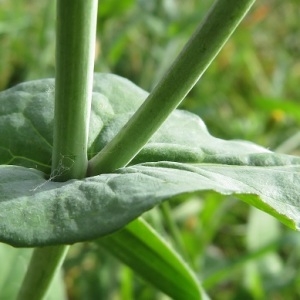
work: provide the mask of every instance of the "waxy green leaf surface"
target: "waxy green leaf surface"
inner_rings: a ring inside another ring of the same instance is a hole
[[[44,79],[20,84],[10,89],[0,93],[0,164],[12,164],[34,168],[50,174],[53,136],[54,100],[54,79]],[[131,164],[145,162],[166,160],[180,162],[197,162],[209,159],[214,155],[219,154],[225,157],[229,155],[230,159],[236,159],[236,155],[248,153],[267,152],[267,150],[253,144],[246,142],[233,141],[229,142],[214,138],[210,135],[201,119],[189,112],[176,110],[154,136],[134,160]],[[144,91],[126,79],[110,74],[95,74],[94,87],[89,135],[89,156],[91,157],[100,151],[112,138],[126,122],[142,103],[148,94]]]
[[[248,142],[238,141],[226,141],[212,137],[201,120],[193,114],[179,110],[174,112],[130,165],[111,174],[104,174],[82,180],[74,180],[63,183],[52,182],[48,180],[51,162],[53,109],[53,80],[47,79],[22,84],[0,94],[0,163],[4,166],[0,166],[0,240],[16,246],[34,246],[69,243],[92,239],[115,231],[154,206],[177,195],[211,190],[223,194],[237,194],[245,201],[273,215],[292,228],[300,228],[300,158],[291,156],[275,154],[263,148]],[[147,93],[126,80],[114,75],[104,74],[95,74],[92,114],[90,128],[89,155],[93,156],[115,135],[146,97]],[[19,166],[5,166],[11,164]]]

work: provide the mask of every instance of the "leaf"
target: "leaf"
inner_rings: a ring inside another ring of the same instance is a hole
[[[59,183],[48,181],[51,156],[53,106],[53,80],[41,80],[22,84],[2,93],[0,97],[0,163],[13,164],[44,170],[45,174],[33,169],[14,166],[0,166],[0,240],[16,246],[37,246],[73,243],[96,238],[118,230],[148,210],[164,201],[181,194],[211,190],[223,194],[235,194],[248,203],[271,214],[292,228],[300,228],[299,200],[300,158],[292,156],[275,154],[268,150],[247,141],[225,141],[211,136],[200,118],[190,113],[176,110],[133,161],[130,166],[119,170],[112,174],[104,174],[90,178]],[[100,150],[113,137],[142,102],[147,93],[126,80],[114,75],[96,73],[94,83],[93,107],[90,129],[89,151],[90,155]],[[55,170],[56,173],[64,170]]]
[[[273,215],[290,227],[299,229],[300,225],[299,202],[299,192],[300,169],[299,165],[277,166],[271,161],[267,167],[240,165],[196,164],[187,164],[168,162],[151,163],[124,168],[112,174],[104,174],[82,180],[74,180],[63,183],[47,181],[39,171],[15,166],[0,166],[0,191],[2,195],[0,205],[0,240],[15,246],[37,246],[57,244],[68,244],[96,238],[119,229],[146,211],[165,200],[181,194],[212,190],[222,194],[240,194],[243,200]],[[257,162],[262,162],[260,155]]]
[[[50,164],[52,145],[52,140],[53,106],[54,108],[53,98],[48,96],[49,89],[49,95],[53,93],[53,80],[46,79],[39,81],[35,81],[18,85],[15,87],[0,93],[0,126],[1,130],[0,137],[1,142],[0,149],[0,164],[13,164],[36,168],[46,171],[50,171]]]
[[[0,164],[11,164],[24,166],[38,169],[50,175],[53,135],[54,99],[54,79],[42,79],[23,83],[0,93],[0,130],[0,138],[1,142],[0,149]],[[91,156],[101,150],[92,145],[98,137],[101,131],[112,118],[117,114],[122,119],[125,114],[128,118],[136,110],[148,94],[129,81],[116,75],[106,74],[95,74],[94,88],[89,135],[89,152]]]
[[[131,268],[143,278],[174,299],[204,299],[200,296],[202,293],[199,283],[189,268],[172,248],[166,243],[164,239],[157,234],[143,219],[138,219],[129,224],[123,229],[111,235],[97,240],[96,243],[107,250],[108,252],[116,257]]]
[[[43,79],[20,84],[12,88],[0,93],[0,146],[0,164],[12,164],[39,169],[50,176],[53,136],[54,94],[54,79]],[[269,152],[263,148],[248,142],[233,141],[229,142],[218,139],[211,136],[200,118],[188,112],[176,110],[145,146],[131,164],[153,161],[160,161],[164,160],[182,162],[198,162],[203,160],[207,155],[211,156],[219,153],[223,155]],[[112,74],[94,74],[94,88],[89,134],[88,152],[90,157],[99,152],[113,137],[127,121],[142,103],[148,94],[128,80]]]

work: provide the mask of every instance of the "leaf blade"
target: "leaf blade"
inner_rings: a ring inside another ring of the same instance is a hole
[[[46,175],[36,170],[10,166],[0,166],[0,240],[16,246],[39,246],[72,243],[91,239],[114,232],[156,205],[177,195],[211,190],[223,194],[236,194],[246,202],[271,214],[292,228],[300,228],[299,195],[300,157],[275,154],[262,147],[246,141],[226,141],[211,136],[200,118],[188,112],[178,110],[173,113],[134,159],[131,166],[118,170],[114,173],[97,176],[80,181],[70,181],[60,184],[48,181],[51,156],[54,82],[50,78],[21,84],[0,94],[0,129],[0,164],[9,163],[38,169],[48,173]],[[146,98],[147,93],[126,79],[110,74],[94,74],[94,89],[90,129],[89,154],[91,156],[100,150],[109,142]],[[54,172],[59,173],[65,171],[59,169]]]
[[[261,166],[236,166],[209,164],[187,164],[167,162],[159,162],[132,166],[110,174],[104,174],[82,180],[72,180],[64,183],[50,182],[43,178],[43,174],[35,170],[14,166],[0,166],[0,191],[2,195],[0,206],[0,240],[16,246],[37,246],[73,243],[93,239],[114,232],[139,216],[144,212],[165,201],[182,194],[206,191],[213,191],[226,195],[232,194],[241,197],[247,202],[273,215],[293,229],[299,229],[300,219],[299,199],[300,189],[296,182],[300,181],[300,165],[259,167]]]
[[[123,229],[113,234],[97,240],[97,244],[104,248],[110,253],[127,265],[149,282],[174,299],[202,299],[201,294],[201,288],[195,276],[189,268],[172,248],[154,230],[143,220],[139,218],[129,224]]]

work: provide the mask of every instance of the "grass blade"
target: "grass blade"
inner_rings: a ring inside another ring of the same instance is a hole
[[[104,248],[109,252],[131,268],[143,278],[174,299],[205,299],[199,283],[190,269],[178,255],[153,228],[142,219],[138,218],[123,229],[116,233],[97,240],[97,244]]]

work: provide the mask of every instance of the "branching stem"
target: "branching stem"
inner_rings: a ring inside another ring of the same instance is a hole
[[[256,0],[217,0],[204,20],[189,41],[178,57],[162,79],[150,94],[143,104],[128,122],[105,148],[89,161],[88,175],[91,176],[103,173],[108,173],[125,166],[130,162],[148,141],[170,114],[181,102],[196,83],[208,67],[254,2]]]

